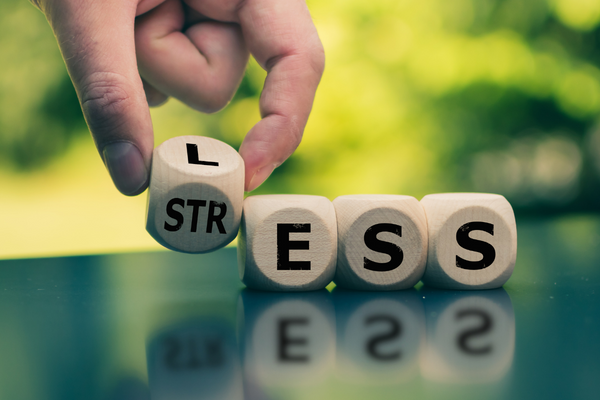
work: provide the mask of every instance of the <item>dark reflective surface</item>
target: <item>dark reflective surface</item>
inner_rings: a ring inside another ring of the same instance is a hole
[[[0,399],[103,399],[120,400],[173,399],[282,399],[473,398],[596,398],[600,389],[600,305],[598,297],[600,278],[600,223],[595,219],[519,222],[519,255],[514,275],[503,289],[472,292],[448,292],[419,287],[415,290],[382,293],[335,290],[304,293],[268,293],[245,290],[237,277],[235,249],[224,249],[208,255],[192,256],[173,252],[5,261],[0,261]]]

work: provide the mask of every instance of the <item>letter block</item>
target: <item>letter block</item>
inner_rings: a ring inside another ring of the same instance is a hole
[[[395,290],[412,288],[421,278],[425,270],[427,251],[427,225],[424,209],[415,197],[395,195],[350,195],[336,198],[333,202],[336,211],[338,231],[338,261],[334,282],[340,287],[361,290]]]
[[[450,193],[427,195],[421,201],[427,217],[429,240],[427,266],[422,279],[424,284],[435,288],[460,290],[471,289],[491,289],[501,287],[511,276],[516,261],[517,241],[516,223],[513,210],[508,201],[502,195],[479,193]]]
[[[240,155],[230,146],[212,138],[196,136],[183,136],[167,140],[154,150],[150,185],[147,206],[146,229],[154,239],[169,249],[190,253],[202,253],[211,251],[227,245],[236,237],[242,213],[244,186],[244,163]]]
[[[241,280],[250,288],[262,290],[285,291],[294,291],[315,290],[323,288],[331,282],[335,271],[337,247],[337,235],[335,211],[332,203],[326,197],[302,195],[264,195],[245,198],[240,237],[238,241],[238,266]]]

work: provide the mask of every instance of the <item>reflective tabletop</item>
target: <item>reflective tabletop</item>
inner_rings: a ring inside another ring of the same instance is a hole
[[[552,220],[518,220],[519,247],[515,273],[502,289],[466,292],[433,290],[419,284],[414,290],[394,292],[359,292],[334,289],[300,293],[270,293],[246,290],[238,279],[236,248],[226,248],[203,256],[165,252],[0,261],[0,399],[70,400],[299,399],[452,399],[513,398],[573,399],[600,398],[600,217],[579,216]]]

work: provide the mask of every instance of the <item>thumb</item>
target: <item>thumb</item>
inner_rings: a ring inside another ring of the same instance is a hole
[[[134,40],[134,26],[137,0],[105,0],[99,1],[47,0],[44,10],[57,39],[70,76],[77,92],[85,118],[99,152],[118,190],[127,195],[136,195],[144,191],[148,184],[148,174],[153,146],[153,130],[142,82],[137,69]]]

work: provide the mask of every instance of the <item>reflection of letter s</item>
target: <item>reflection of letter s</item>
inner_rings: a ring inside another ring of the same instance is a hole
[[[489,243],[468,237],[471,231],[480,230],[486,232],[493,236],[494,234],[494,228],[493,224],[475,221],[473,222],[467,223],[460,227],[456,234],[456,239],[458,244],[465,249],[472,251],[481,253],[483,257],[480,261],[468,261],[456,255],[456,267],[469,270],[479,270],[488,267],[494,262],[496,255],[494,247]]]
[[[457,343],[460,349],[465,353],[471,355],[480,355],[489,354],[492,350],[492,345],[482,346],[477,348],[468,345],[468,340],[473,337],[485,334],[491,331],[492,327],[492,320],[491,316],[482,310],[474,309],[460,310],[456,315],[456,319],[459,320],[471,316],[479,317],[482,321],[481,325],[471,329],[466,330],[460,333],[457,339]]]
[[[387,323],[390,327],[389,331],[371,338],[366,345],[367,352],[371,355],[371,357],[380,361],[391,361],[399,359],[402,353],[398,350],[389,352],[386,354],[382,352],[378,349],[378,345],[399,338],[402,333],[402,325],[396,318],[386,315],[375,315],[365,319],[365,325],[369,325],[380,322]]]

